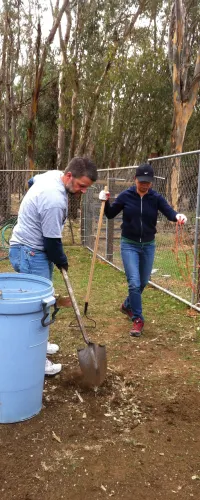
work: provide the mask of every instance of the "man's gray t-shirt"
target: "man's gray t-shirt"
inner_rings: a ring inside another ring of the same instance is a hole
[[[44,250],[44,246],[43,237],[56,238],[61,238],[63,226],[67,217],[68,207],[68,197],[63,183],[61,179],[62,172],[58,171],[50,171],[44,174],[38,175],[36,180],[33,185],[26,194],[20,206],[17,223],[13,230],[12,236],[10,240],[10,245],[25,245],[38,250]]]

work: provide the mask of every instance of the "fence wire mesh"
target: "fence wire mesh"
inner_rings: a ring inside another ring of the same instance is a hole
[[[176,156],[151,159],[155,174],[154,189],[164,196],[173,205],[174,195],[177,200],[177,211],[186,214],[188,219],[186,226],[176,232],[176,224],[169,222],[160,212],[158,218],[156,241],[157,248],[151,280],[156,285],[200,307],[200,270],[199,263],[200,259],[199,238],[200,194],[200,178],[199,173],[200,151]],[[119,193],[133,184],[136,166],[131,166],[122,168],[98,170],[98,180],[87,192],[82,198],[81,217],[79,222],[79,210],[80,200],[72,195],[69,201],[69,219],[64,234],[64,243],[69,244],[80,243],[80,234],[82,244],[92,250],[94,246],[100,210],[99,192],[107,184],[111,195],[111,204]],[[27,189],[27,181],[31,176],[45,171],[8,171],[2,170],[0,174],[0,229],[1,233],[0,248],[0,261],[8,256],[9,239],[16,220],[20,204]],[[122,213],[114,219],[108,221],[104,216],[99,245],[98,254],[107,261],[118,268],[123,269],[120,253],[120,242]],[[174,173],[174,165],[179,175],[173,178]]]
[[[199,201],[198,185],[200,151],[191,153],[175,156],[156,158],[150,160],[154,169],[155,179],[153,188],[161,194],[173,205],[177,212],[186,214],[188,220],[186,226],[177,228],[175,223],[169,222],[160,212],[158,216],[156,242],[156,254],[151,277],[151,282],[183,299],[200,307],[199,264],[199,237],[198,233]],[[99,193],[107,184],[111,195],[111,204],[120,192],[133,185],[136,166],[120,168],[98,170],[98,181],[89,189],[82,202],[81,233],[82,244],[93,251],[100,209]],[[115,219],[109,220],[104,217],[99,243],[98,254],[107,261],[119,268],[123,269],[120,253],[120,243],[122,212]]]

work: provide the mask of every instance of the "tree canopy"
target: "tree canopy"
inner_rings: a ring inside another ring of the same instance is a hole
[[[162,155],[177,151],[198,149],[200,145],[198,126],[200,110],[199,92],[200,70],[200,6],[198,0],[170,0],[140,0],[136,1],[108,0],[44,0],[41,4],[36,0],[2,0],[0,11],[0,133],[0,164],[3,169],[22,168],[41,169],[62,168],[73,155],[88,155],[93,157],[100,169],[108,166],[111,161],[120,166],[136,163],[152,155]]]

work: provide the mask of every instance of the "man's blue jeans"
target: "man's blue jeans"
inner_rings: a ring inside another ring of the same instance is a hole
[[[22,245],[16,245],[10,247],[9,252],[9,259],[15,271],[19,273],[33,274],[41,276],[48,279],[52,280],[53,267],[53,263],[48,260],[46,253],[32,248],[28,246]]]
[[[124,306],[132,311],[133,315],[133,319],[140,318],[144,321],[144,318],[142,314],[142,293],[149,280],[151,273],[154,259],[155,251],[155,242],[147,244],[134,244],[126,242],[122,240],[121,243],[121,254],[128,283],[129,294],[124,302]]]

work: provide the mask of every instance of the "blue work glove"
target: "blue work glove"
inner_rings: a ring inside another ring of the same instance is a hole
[[[60,264],[56,264],[59,270],[61,271],[63,267],[63,270],[64,268],[67,273],[68,269],[68,262],[66,254],[65,256],[65,262],[61,263],[63,264],[58,263]]]

